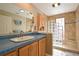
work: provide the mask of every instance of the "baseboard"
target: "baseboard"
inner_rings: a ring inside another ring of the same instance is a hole
[[[46,56],[53,56],[51,55],[47,53],[46,52]]]
[[[78,53],[79,55],[79,51],[75,50],[73,50],[61,47],[55,46],[53,46],[53,48],[58,49],[64,51],[70,51],[68,52]]]

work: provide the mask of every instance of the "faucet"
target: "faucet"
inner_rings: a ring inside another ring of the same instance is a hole
[[[19,39],[19,37],[23,37],[24,36],[23,33],[25,32],[21,31],[17,36]]]

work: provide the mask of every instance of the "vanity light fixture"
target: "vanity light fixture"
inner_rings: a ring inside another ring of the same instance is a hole
[[[16,12],[16,14],[24,13],[26,11],[22,9],[17,9]]]
[[[56,7],[60,6],[60,3],[54,3],[53,2],[52,7]]]
[[[23,13],[26,12],[22,9],[20,9],[19,12]]]

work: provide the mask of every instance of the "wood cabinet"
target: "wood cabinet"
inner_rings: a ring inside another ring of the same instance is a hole
[[[30,45],[29,51],[29,55],[32,56],[38,56],[38,49],[39,51],[38,46],[38,42],[34,42],[34,43]]]
[[[46,38],[42,38],[44,39],[39,40],[39,56],[45,56],[46,52],[46,45],[45,41],[46,43]]]
[[[29,56],[29,49],[30,45],[26,46],[25,46],[19,49],[19,56]]]
[[[13,51],[11,52],[10,52],[4,55],[5,56],[17,56],[18,55],[17,51]]]
[[[25,46],[19,49],[19,56],[38,56],[38,42],[35,42],[30,45],[26,46]]]
[[[53,51],[52,52],[53,47],[52,49],[53,44],[52,40],[53,42],[52,38],[52,34],[50,33],[48,33],[46,37],[47,37],[46,42],[46,54],[48,55],[52,55]]]
[[[43,38],[38,41],[32,43],[32,44],[26,46],[20,47],[22,48],[17,48],[16,50],[6,54],[5,56],[45,56],[46,54],[46,38]]]
[[[29,45],[21,48],[19,50],[19,56],[45,56],[46,52],[46,38],[44,38],[40,40]]]

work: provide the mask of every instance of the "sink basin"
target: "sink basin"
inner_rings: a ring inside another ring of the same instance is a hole
[[[31,38],[35,38],[32,36],[22,36],[24,37],[14,38],[10,39],[10,41],[17,42],[28,41],[33,39]]]

